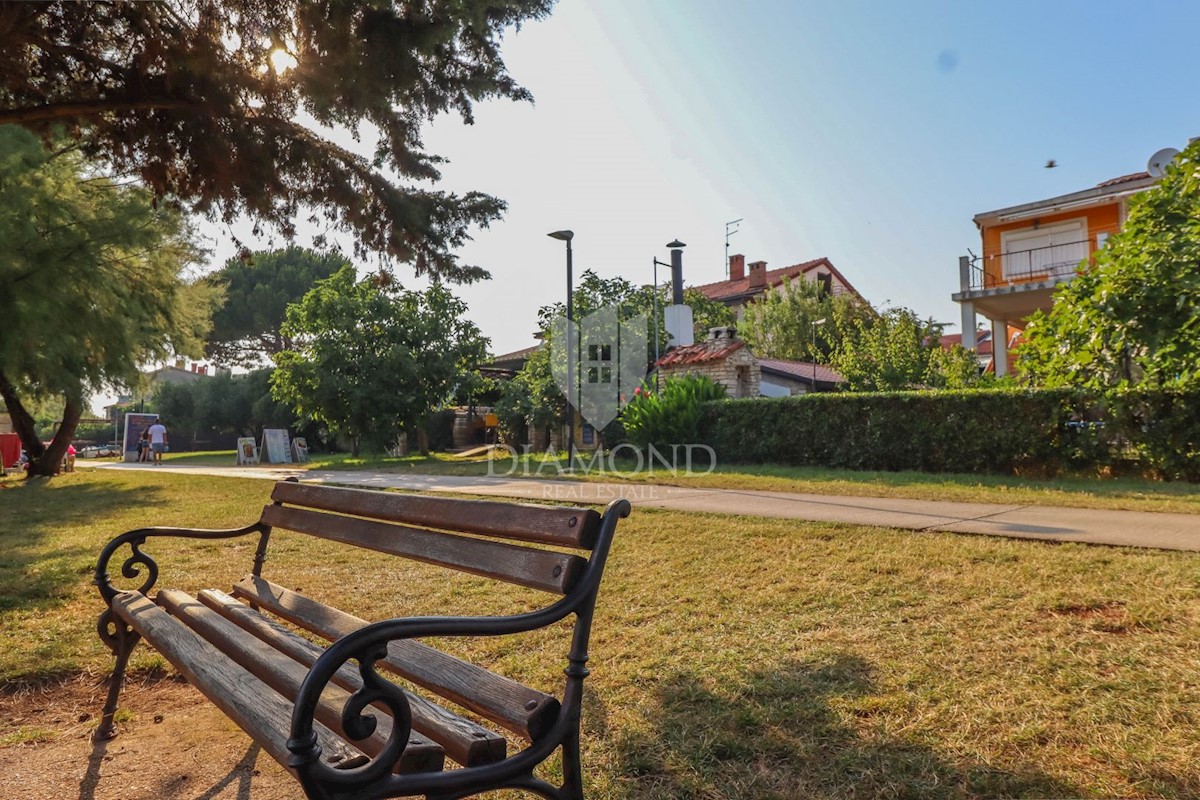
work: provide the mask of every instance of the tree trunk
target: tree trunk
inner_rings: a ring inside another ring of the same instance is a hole
[[[45,449],[37,435],[35,422],[31,416],[20,401],[15,388],[4,373],[0,371],[0,392],[11,419],[14,430],[20,437],[23,448],[30,459],[41,457]]]
[[[429,435],[425,425],[421,424],[417,429],[417,438],[418,448],[421,455],[427,457],[430,455]]]
[[[85,407],[80,399],[67,396],[62,421],[50,445],[38,459],[30,459],[29,476],[39,475],[49,477],[56,475],[61,469],[65,456]]]
[[[18,435],[29,459],[28,474],[49,477],[57,474],[83,412],[83,404],[81,398],[67,396],[62,422],[50,446],[46,448],[36,434],[36,424],[19,399],[15,387],[4,374],[0,371],[0,392],[12,421],[14,430]]]

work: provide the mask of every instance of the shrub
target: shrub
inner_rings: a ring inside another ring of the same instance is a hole
[[[1142,392],[1101,400],[1094,395],[1070,390],[984,389],[974,390],[806,395],[786,398],[758,398],[706,404],[703,410],[700,441],[713,447],[721,461],[810,465],[867,470],[988,473],[1056,474],[1068,470],[1111,471],[1124,468],[1168,478],[1200,479],[1200,396],[1161,392]]]
[[[652,445],[663,451],[674,444],[699,443],[703,403],[725,398],[726,392],[724,387],[705,376],[668,377],[657,393],[645,385],[635,390],[635,395],[622,412],[622,421],[626,437],[630,443],[644,450]]]

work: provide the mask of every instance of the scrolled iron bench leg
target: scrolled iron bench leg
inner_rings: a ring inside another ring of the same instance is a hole
[[[124,682],[126,666],[131,653],[139,638],[138,634],[112,613],[111,609],[106,609],[99,617],[97,629],[101,639],[113,652],[115,657],[115,664],[109,680],[109,686],[100,724],[93,735],[93,741],[101,741],[115,737],[114,719],[117,709],[119,695]]]

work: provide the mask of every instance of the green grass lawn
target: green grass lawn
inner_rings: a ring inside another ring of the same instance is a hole
[[[553,460],[537,454],[516,461],[498,455],[490,465],[487,458],[466,459],[439,453],[424,457],[418,455],[399,458],[375,456],[352,457],[347,454],[313,454],[308,469],[352,470],[367,469],[398,473],[449,475],[481,475],[651,483],[684,487],[737,489],[851,496],[897,497],[910,499],[1171,512],[1200,514],[1200,485],[1122,478],[1065,477],[1046,479],[1006,476],[904,472],[872,472],[774,465],[718,465],[711,473],[690,475],[662,470],[636,472],[637,462],[629,458],[618,460],[615,470],[589,470],[586,474],[566,472],[566,460]],[[235,464],[234,451],[167,454],[172,463],[223,466]]]
[[[619,531],[598,608],[584,721],[585,764],[590,798],[729,798],[1200,797],[1200,761],[1195,758],[1200,719],[1200,558],[1195,555],[782,521],[637,510]],[[92,627],[102,605],[89,579],[96,552],[111,535],[146,524],[233,526],[254,519],[270,491],[263,482],[168,473],[85,471],[27,488],[0,482],[0,680],[6,685],[106,671],[110,662]],[[294,535],[275,535],[266,577],[369,617],[434,613],[503,613],[530,608],[546,596],[468,576],[445,581],[443,571]],[[251,567],[252,542],[154,543],[144,548],[160,562],[162,587],[225,587]],[[446,643],[446,647],[541,689],[559,687],[566,647],[559,630],[509,639]],[[140,645],[133,663],[137,672],[162,667],[149,649]]]

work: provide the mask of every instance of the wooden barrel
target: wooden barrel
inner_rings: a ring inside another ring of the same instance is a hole
[[[459,449],[465,449],[471,447],[474,443],[474,418],[468,414],[465,410],[456,411],[452,429],[452,439],[454,448]]]

